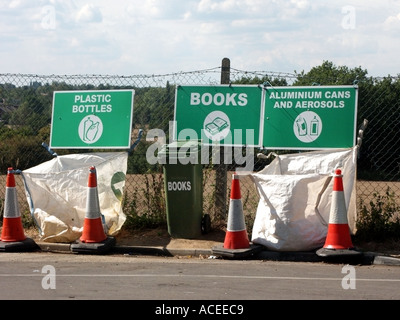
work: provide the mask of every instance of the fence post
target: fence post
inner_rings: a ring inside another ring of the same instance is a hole
[[[224,146],[220,146],[220,163],[216,169],[215,197],[215,211],[216,215],[222,218],[226,218],[227,214],[227,203],[226,199],[227,189],[227,166],[224,161]],[[230,84],[230,60],[227,58],[223,58],[221,68],[221,84]]]

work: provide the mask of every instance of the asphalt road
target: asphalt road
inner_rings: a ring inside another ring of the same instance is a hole
[[[237,301],[254,300],[400,300],[400,267],[381,265],[356,265],[298,262],[251,260],[204,259],[200,257],[164,257],[121,255],[95,255],[33,252],[23,253],[0,253],[0,300],[159,300],[152,304],[152,309],[166,301],[177,300],[194,300]]]

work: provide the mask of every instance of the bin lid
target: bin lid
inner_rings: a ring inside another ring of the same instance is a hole
[[[178,140],[168,144],[164,144],[158,153],[158,158],[166,158],[164,157],[172,158],[170,157],[177,158],[184,158],[196,156],[197,157],[201,150],[201,141],[197,140]]]

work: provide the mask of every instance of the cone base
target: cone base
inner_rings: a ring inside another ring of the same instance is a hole
[[[243,231],[227,231],[226,234],[223,247],[226,249],[245,249],[250,247],[250,244],[247,232],[246,230],[241,230]]]
[[[243,259],[252,257],[263,250],[263,246],[251,243],[250,244],[248,248],[238,249],[227,249],[223,247],[223,244],[215,245],[217,246],[212,247],[212,253],[215,255],[222,256],[220,257],[231,259]]]
[[[360,251],[356,250],[355,248],[347,249],[335,249],[321,248],[316,251],[317,255],[321,257],[330,257],[334,258],[337,257],[358,257],[364,254]]]
[[[6,242],[0,241],[0,251],[3,252],[28,252],[38,250],[40,250],[40,248],[33,239],[27,237],[27,238],[21,241],[10,242]]]
[[[16,217],[14,218],[4,218],[3,220],[3,224],[1,236],[0,240],[4,242],[15,242],[22,241],[26,239],[26,236],[25,236],[21,217]]]
[[[76,253],[99,254],[103,254],[107,253],[112,250],[116,243],[116,239],[113,237],[107,237],[104,241],[96,243],[85,243],[78,241],[75,243],[71,244],[71,252]]]
[[[354,249],[351,238],[348,224],[329,224],[327,234],[326,240],[323,248],[328,249],[335,249],[339,250],[348,249]]]
[[[83,231],[81,238],[80,236],[80,241],[84,243],[96,243],[104,241],[107,237],[107,236],[104,231],[101,218],[92,219],[86,218],[84,222]]]

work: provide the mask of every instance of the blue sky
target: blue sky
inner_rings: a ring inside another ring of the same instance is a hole
[[[380,0],[337,1],[321,0],[169,0],[88,0],[0,0],[0,73],[19,73],[44,75],[61,74],[114,74],[118,75],[163,74],[185,71],[192,71],[218,67],[225,56],[230,59],[232,68],[249,71],[305,72],[327,60],[339,66],[362,67],[372,76],[400,75],[400,1]]]

